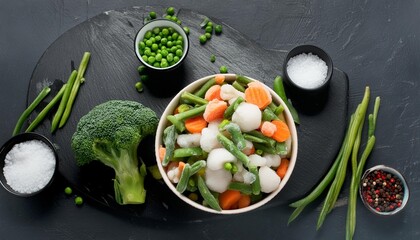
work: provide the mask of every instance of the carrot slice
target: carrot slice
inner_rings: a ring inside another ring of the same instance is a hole
[[[224,113],[227,108],[227,104],[225,101],[221,101],[217,99],[214,99],[208,103],[205,109],[203,116],[206,121],[209,122],[213,121],[217,119],[223,118]]]
[[[219,74],[215,76],[215,82],[220,85],[221,85],[223,84],[225,80],[225,76],[220,74]]]
[[[166,153],[166,148],[161,145],[159,147],[159,155],[160,161],[163,161],[164,157]]]
[[[201,133],[202,129],[204,129],[207,125],[207,123],[202,116],[199,116],[191,118],[185,120],[185,126],[189,133]]]
[[[284,158],[280,160],[282,161],[281,162],[279,166],[276,171],[277,174],[282,180],[285,175],[287,171],[289,164],[290,161],[288,159]]]
[[[265,120],[261,126],[261,132],[264,136],[271,137],[273,136],[277,129],[276,125],[270,122],[266,121]]]
[[[290,136],[290,131],[286,123],[280,120],[274,120],[270,122],[276,126],[276,130],[275,132],[272,136],[272,138],[279,142],[283,142],[287,140]]]
[[[238,201],[238,208],[243,208],[249,206],[251,204],[251,200],[250,196],[245,194],[241,194],[241,196],[239,200]]]
[[[178,164],[179,176],[181,174],[185,166],[185,163],[181,161],[180,160]]]
[[[240,191],[234,190],[226,190],[226,191],[220,194],[219,197],[219,202],[220,206],[223,210],[227,210],[232,209],[233,206],[238,202],[241,197],[241,195]]]
[[[246,88],[245,93],[245,98],[246,102],[251,103],[257,105],[260,109],[264,109],[265,108],[272,102],[272,98],[270,93],[265,87],[265,86],[260,83],[256,82],[253,82],[248,84],[248,88]]]
[[[221,86],[219,85],[214,85],[208,89],[205,95],[205,99],[209,101],[213,100],[214,99],[222,100],[220,93],[221,91]]]

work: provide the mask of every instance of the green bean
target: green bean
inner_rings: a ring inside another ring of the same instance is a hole
[[[246,143],[239,126],[238,124],[232,122],[225,126],[225,128],[231,135],[234,143],[239,150],[243,150],[246,146]]]
[[[237,97],[237,99],[228,107],[224,113],[224,118],[226,119],[230,119],[232,116],[235,110],[236,110],[240,103],[244,102],[244,99],[241,97]]]
[[[25,132],[29,132],[33,131],[46,116],[51,109],[59,102],[62,97],[64,92],[66,88],[66,84],[64,84],[56,95],[47,105],[38,115],[34,120],[29,126],[26,130]]]
[[[300,124],[300,121],[299,116],[296,110],[290,102],[289,102],[284,89],[283,82],[281,76],[277,76],[274,80],[273,89],[276,94],[280,97],[288,108],[290,112],[295,123]]]
[[[285,142],[277,142],[275,148],[276,154],[282,156],[288,155],[287,154],[288,151],[287,146]]]
[[[85,52],[82,59],[81,63],[80,63],[76,78],[71,90],[64,112],[60,120],[59,127],[60,128],[62,128],[65,124],[70,115],[74,102],[79,90],[80,85],[88,64],[91,56],[90,52]]]
[[[199,147],[191,147],[187,148],[178,148],[174,150],[173,158],[181,158],[195,156],[199,156],[203,155],[203,150]]]
[[[232,84],[233,87],[237,90],[241,92],[244,92],[245,90],[245,89],[238,81],[234,81]]]
[[[243,135],[245,139],[254,143],[266,143],[266,141],[265,140],[249,134],[245,133]]]
[[[164,158],[162,162],[162,166],[167,166],[169,162],[173,157],[173,152],[174,154],[176,140],[177,136],[176,129],[174,125],[168,126],[170,127],[165,128],[164,133],[163,140],[166,150]]]
[[[204,97],[206,92],[207,92],[210,87],[216,84],[215,78],[213,77],[211,78],[198,90],[193,94],[195,95],[202,98]]]
[[[228,185],[228,189],[230,190],[234,190],[239,191],[244,194],[249,195],[253,194],[252,193],[252,187],[251,185],[240,182],[232,182]]]
[[[195,174],[203,168],[206,167],[206,161],[204,160],[200,160],[198,161],[197,161],[191,165],[190,177],[191,176]]]
[[[265,140],[263,141],[272,147],[275,147],[276,142],[277,141],[273,139],[265,136],[260,132],[255,130],[251,131],[246,133],[248,134],[256,137],[257,137],[263,140]]]
[[[277,120],[279,119],[277,115],[269,108],[265,108],[263,111],[262,116],[262,120],[265,121],[269,121],[271,122],[273,120]]]
[[[207,104],[201,106],[190,109],[184,112],[181,112],[175,115],[168,115],[167,118],[176,128],[179,132],[183,132],[185,130],[185,126],[183,121],[189,118],[195,117],[202,114],[204,112],[207,105]]]
[[[257,167],[252,166],[252,167],[249,168],[249,171],[253,174],[254,174],[256,178],[254,182],[251,183],[252,191],[253,195],[259,195],[261,191],[261,188],[259,176]]]
[[[59,122],[65,109],[68,99],[70,95],[71,91],[72,88],[77,75],[77,70],[73,70],[67,82],[67,85],[62,98],[61,99],[59,106],[53,118],[51,128],[51,133],[53,133],[57,128],[59,124]]]
[[[181,98],[184,102],[197,104],[198,105],[203,105],[209,102],[207,100],[200,97],[198,97],[198,96],[188,92],[183,92],[181,96]]]
[[[259,150],[263,152],[264,153],[273,154],[277,154],[277,152],[275,148],[268,146],[270,145],[258,143],[254,143],[254,146],[256,150]]]
[[[279,105],[275,110],[274,112],[276,116],[279,116],[284,110],[284,106],[283,105]]]
[[[222,210],[217,199],[213,196],[208,188],[205,183],[204,179],[200,176],[198,176],[197,179],[198,190],[203,198],[207,203],[210,207],[217,211],[221,211]]]
[[[349,157],[352,151],[352,148],[354,144],[358,130],[366,112],[369,100],[370,95],[370,91],[369,87],[366,87],[364,97],[361,103],[356,110],[354,124],[350,130],[348,143],[345,147],[343,153],[342,159],[338,167],[336,175],[334,180],[329,190],[320,213],[317,224],[317,230],[321,227],[325,219],[327,214],[331,211],[337,199],[342,186],[345,179],[347,165]]]
[[[22,127],[24,122],[29,116],[32,112],[39,104],[49,93],[51,90],[51,88],[49,87],[44,87],[34,100],[28,107],[21,115],[18,120],[15,126],[14,130],[12,134],[14,136],[20,133]]]
[[[248,167],[249,163],[249,158],[241,151],[240,151],[234,143],[222,134],[220,132],[217,136],[217,140],[221,143],[221,145],[231,153],[238,159],[242,162],[245,167]]]
[[[244,76],[240,75],[236,75],[236,81],[240,84],[245,86],[250,83],[253,81],[248,78]]]
[[[186,190],[191,174],[190,176],[191,166],[187,163],[186,163],[181,174],[181,176],[178,183],[176,187],[176,190],[181,193],[182,193]]]

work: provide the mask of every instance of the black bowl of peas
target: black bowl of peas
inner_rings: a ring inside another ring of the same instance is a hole
[[[168,19],[156,19],[145,24],[138,32],[135,39],[135,51],[136,55],[142,64],[150,69],[158,71],[166,71],[174,69],[182,64],[187,55],[189,48],[189,41],[188,36],[180,25]]]

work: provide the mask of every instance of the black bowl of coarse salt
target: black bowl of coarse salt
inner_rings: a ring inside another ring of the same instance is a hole
[[[310,45],[300,45],[289,51],[284,62],[283,69],[285,80],[285,84],[294,92],[302,97],[316,97],[325,93],[329,86],[330,80],[332,76],[333,68],[333,63],[331,57],[322,49],[316,46]]]
[[[0,177],[0,183],[7,191],[17,196],[26,197],[32,196],[40,192],[50,185],[53,180],[57,168],[58,160],[56,151],[52,143],[45,136],[31,132],[29,133],[24,133],[14,136],[4,144],[0,150],[0,166],[2,170]]]
[[[365,206],[372,212],[379,215],[393,215],[401,211],[407,203],[409,198],[409,188],[403,176],[395,169],[384,165],[379,165],[366,170],[361,179],[359,191],[360,196]]]

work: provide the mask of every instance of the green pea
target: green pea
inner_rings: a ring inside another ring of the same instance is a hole
[[[232,167],[233,167],[232,164],[233,163],[228,162],[224,163],[224,166],[223,166],[225,170],[230,171],[231,171]]]
[[[175,31],[174,28],[170,27],[168,29],[170,34],[172,35]]]
[[[149,40],[153,43],[157,42],[156,41],[155,37],[153,35]]]
[[[169,36],[167,37],[168,41],[173,41],[172,36]]]
[[[179,40],[177,40],[176,43],[176,45],[181,46],[183,45],[183,41]]]
[[[148,13],[150,14],[149,15],[151,19],[156,19],[157,15],[156,12],[152,11]]]
[[[212,35],[210,33],[206,33],[203,35],[205,35],[207,39],[211,39]]]
[[[165,36],[169,35],[169,31],[168,28],[164,28],[163,30],[162,28],[162,32],[163,36]]]
[[[144,62],[147,62],[148,58],[148,56],[147,55],[143,55],[142,58]]]
[[[177,40],[179,36],[180,35],[176,32],[175,31],[172,35],[172,39],[175,40]]]
[[[170,15],[166,15],[165,18],[169,20],[172,20]]]
[[[208,21],[206,25],[207,26],[213,27],[211,26],[213,26],[213,22],[209,21]]]
[[[153,64],[155,61],[156,60],[155,57],[151,56],[149,57],[148,58],[148,63],[152,65],[153,65]]]
[[[217,34],[221,34],[222,32],[222,25],[216,25],[215,28],[215,33]]]
[[[138,70],[139,74],[144,74],[146,71],[146,67],[142,65],[138,67]]]
[[[83,204],[83,198],[79,196],[77,196],[74,201],[76,205],[80,206],[81,205]]]
[[[154,43],[153,45],[152,43],[152,49],[153,51],[157,51],[158,49],[158,44]]]
[[[173,53],[169,53],[166,58],[169,63],[173,61]]]
[[[149,75],[142,75],[141,74],[140,79],[142,82],[147,82],[149,79]]]
[[[72,193],[73,192],[71,187],[66,187],[64,190],[65,194],[67,195],[71,195]]]
[[[178,49],[177,46],[173,46],[170,50],[171,53],[175,54]]]
[[[181,57],[183,55],[183,51],[179,49],[177,49],[175,54],[177,55],[175,56]]]
[[[161,41],[162,44],[165,45],[166,45],[168,41],[167,38],[162,38]]]
[[[190,29],[188,27],[184,26],[183,29],[186,34],[189,35],[190,31]]]
[[[224,66],[221,66],[219,70],[220,70],[220,73],[228,73],[228,71],[227,67],[223,65]]]
[[[139,49],[144,49],[146,46],[144,42],[142,41],[140,42],[139,43]]]
[[[164,68],[168,67],[168,63],[165,59],[165,61],[163,61],[163,58],[162,61],[160,65],[163,69]]]
[[[177,20],[179,19],[175,16],[171,16],[171,20],[175,22],[179,21]]]
[[[146,46],[151,47],[153,43],[152,40],[148,39],[146,42]]]
[[[169,7],[166,9],[166,13],[171,16],[173,16],[175,14],[175,10],[174,7]]]
[[[183,50],[183,47],[180,45],[175,46],[178,48],[176,49],[180,49]]]
[[[150,39],[148,38],[152,37],[152,33],[150,30],[146,32],[144,36],[145,39]]]
[[[144,55],[149,56],[151,56],[151,50],[147,49],[144,51]]]
[[[143,90],[143,85],[141,81],[137,81],[139,82],[136,82],[135,87],[138,92],[142,92]]]
[[[155,36],[155,38],[156,42],[160,42],[162,38],[160,37],[162,36],[159,35]]]
[[[177,63],[180,59],[180,57],[176,56],[174,56],[174,61],[172,62]]]
[[[213,27],[208,25],[207,25],[205,29],[205,32],[208,33],[212,33],[213,31]]]
[[[168,51],[165,49],[164,48],[161,52],[162,56],[166,58],[168,55]]]
[[[216,57],[213,53],[210,58],[210,60],[213,64],[216,60]]]
[[[174,44],[173,43],[172,41],[168,41],[166,45],[167,45],[168,48],[172,48]]]
[[[154,29],[152,30],[155,35],[159,34],[160,30],[160,28],[158,27],[154,27],[156,28],[152,28]]]
[[[183,24],[182,23],[179,19],[175,22],[179,25]]]
[[[160,68],[160,63],[158,62],[154,62],[153,66],[157,68]]]
[[[205,44],[207,40],[207,37],[205,35],[201,35],[199,38],[199,40],[201,44]]]
[[[156,54],[155,59],[156,61],[161,62],[162,58],[162,54],[161,53],[157,53],[159,54]]]
[[[183,38],[180,34],[177,39],[179,41],[183,42],[184,39]]]

